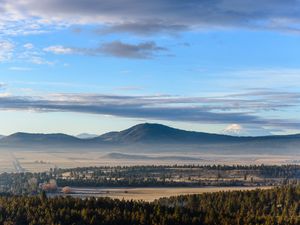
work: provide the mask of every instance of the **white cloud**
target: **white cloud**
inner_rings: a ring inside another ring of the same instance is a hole
[[[14,48],[15,47],[13,43],[9,41],[5,40],[0,40],[0,62],[2,62],[10,60],[13,54]]]
[[[22,46],[24,48],[20,48],[18,52],[15,57],[15,61],[22,62],[30,63],[38,65],[51,65],[56,64],[53,62],[48,60],[46,56],[45,57],[45,52],[37,47],[36,47],[31,43],[27,43]],[[9,69],[11,70],[18,70],[20,71],[31,70],[31,68],[26,68],[22,66],[14,66]]]
[[[161,120],[214,124],[233,124],[226,130],[234,130],[240,132],[241,136],[262,135],[267,135],[273,132],[282,132],[286,130],[300,130],[300,122],[297,118],[287,117],[276,114],[266,116],[257,112],[251,112],[247,109],[240,111],[239,109],[227,111],[223,111],[223,105],[229,105],[232,100],[230,96],[220,98],[167,96],[161,95],[161,96],[115,95],[87,94],[65,94],[57,93],[46,95],[40,93],[33,95],[4,97],[0,98],[0,110],[33,110],[37,112],[73,112],[106,115],[130,118],[137,118],[151,120]],[[286,101],[292,98],[294,102],[299,102],[300,97],[300,93],[289,93],[288,97],[286,93],[278,93],[285,96],[281,101]],[[249,102],[248,95],[240,94],[239,103],[245,103]],[[294,106],[284,106],[284,108],[294,112]],[[274,96],[269,96],[270,98],[271,103]],[[260,101],[267,102],[267,98]],[[272,108],[276,107],[281,108],[275,104]],[[252,104],[250,104],[251,111],[253,109]],[[222,110],[216,110],[218,106]],[[263,92],[263,97],[267,94]],[[267,106],[266,110],[271,106]]]
[[[34,45],[31,43],[27,43],[23,45],[24,48],[29,50],[34,48]]]
[[[10,67],[9,70],[16,71],[31,71],[32,69],[33,68],[23,67]]]
[[[72,48],[65,47],[60,45],[55,45],[57,46],[50,46],[46,48],[43,49],[44,51],[49,52],[56,54],[70,54],[74,52]]]
[[[152,32],[180,31],[191,28],[224,28],[241,27],[251,29],[265,29],[289,32],[295,32],[299,33],[300,11],[300,5],[299,1],[289,0],[285,1],[273,0],[262,0],[257,3],[251,0],[245,0],[241,1],[233,0],[206,1],[192,0],[187,1],[179,0],[154,0],[150,1],[130,0],[115,1],[103,0],[90,0],[86,1],[78,0],[16,0],[12,1],[6,0],[2,0],[0,8],[0,31],[11,35],[43,32],[46,30],[44,26],[53,25],[57,27],[65,26],[69,24],[103,24],[108,26],[112,26],[112,32],[119,31],[135,33],[154,33]]]
[[[28,59],[31,63],[39,65],[52,65],[55,63],[50,61],[49,61],[39,56],[32,56],[32,57]]]

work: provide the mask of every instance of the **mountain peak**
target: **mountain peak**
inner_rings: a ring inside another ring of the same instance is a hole
[[[129,143],[168,143],[172,142],[173,143],[194,141],[198,142],[202,140],[213,139],[217,138],[218,139],[222,139],[227,136],[223,135],[212,134],[197,132],[187,131],[174,128],[165,125],[153,123],[141,123],[143,124],[138,124],[125,130],[118,132],[111,132],[103,135],[99,137],[101,139],[105,141],[111,141]],[[229,135],[227,138],[231,138]]]
[[[139,124],[118,133],[123,137],[120,139],[126,140],[131,142],[146,141],[158,141],[162,139],[162,138],[166,140],[174,138],[173,137],[176,133],[181,130],[179,130],[164,125],[152,123],[142,123],[144,124]]]
[[[149,131],[166,130],[164,131],[168,130],[170,131],[171,130],[177,130],[177,129],[169,127],[169,126],[164,125],[156,123],[140,123],[142,124],[138,124],[127,129],[121,132],[130,131]]]

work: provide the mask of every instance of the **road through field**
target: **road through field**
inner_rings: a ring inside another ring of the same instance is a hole
[[[15,172],[20,173],[24,173],[25,171],[25,170],[21,165],[19,161],[12,152],[11,154],[12,160],[13,165],[15,169]]]

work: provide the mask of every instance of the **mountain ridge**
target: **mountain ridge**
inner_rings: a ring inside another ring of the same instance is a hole
[[[92,138],[84,139],[61,133],[48,134],[36,133],[28,133],[20,132],[4,137],[0,139],[0,148],[12,148],[16,147],[19,149],[27,148],[38,149],[45,149],[50,148],[55,150],[72,149],[107,151],[146,151],[150,152],[168,151],[188,151],[197,152],[202,151],[222,153],[226,151],[239,152],[279,152],[283,150],[291,150],[298,153],[298,146],[300,146],[300,134],[284,135],[277,135],[253,137],[240,137],[221,134],[216,134],[201,132],[181,130],[160,124],[146,123],[142,123],[118,132],[114,131]]]
[[[97,136],[91,139],[103,137],[106,137],[112,134],[126,133],[130,133],[134,130],[140,130],[145,128],[148,129],[159,128],[157,127],[170,130],[175,130],[180,132],[184,132],[192,134],[198,134],[209,135],[226,137],[239,138],[258,138],[289,137],[299,137],[300,139],[300,133],[281,135],[274,135],[252,136],[236,136],[228,134],[220,133],[214,133],[198,131],[193,131],[176,128],[175,128],[161,124],[155,123],[141,123],[128,128],[121,131],[112,131],[99,135],[86,133],[82,133],[77,135],[71,135],[63,133],[39,133],[23,132],[19,132],[13,133],[9,135],[0,135],[0,139],[2,137],[12,137],[22,135],[26,135],[31,136],[29,135],[34,135],[43,136],[41,135],[50,136],[59,136],[59,135],[63,136],[72,137],[77,139],[81,139],[78,136],[84,135]]]
[[[197,138],[217,138],[215,137],[222,138],[230,138],[234,139],[237,137],[226,135],[209,133],[192,131],[188,131],[170,127],[161,124],[149,123],[144,123],[142,124],[138,124],[134,126],[119,132],[111,132],[101,135],[96,139],[101,139],[105,140],[107,139],[122,142],[137,142],[141,141],[150,143],[159,139],[163,139],[166,141],[188,141]]]

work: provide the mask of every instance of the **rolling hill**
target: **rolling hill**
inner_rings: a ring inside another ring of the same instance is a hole
[[[224,153],[228,152],[251,153],[298,153],[300,144],[300,134],[290,135],[280,135],[256,137],[240,137],[225,135],[181,130],[158,124],[143,123],[119,132],[110,132],[97,137],[85,139],[80,138],[64,134],[41,134],[17,133],[4,137],[0,139],[0,148],[16,148],[21,150],[25,148],[38,149],[71,150],[75,150],[79,149],[83,150],[111,151],[138,152],[136,151],[151,152],[202,152]]]
[[[231,136],[226,135],[212,134],[200,132],[187,131],[173,128],[164,125],[158,124],[152,124],[146,123],[144,124],[139,124],[128,129],[118,132],[113,132],[107,133],[96,138],[105,142],[130,143],[149,143],[147,144],[162,143],[166,144],[169,143],[174,143],[178,144],[183,143],[199,143],[208,142],[231,141],[238,141],[239,138]]]

